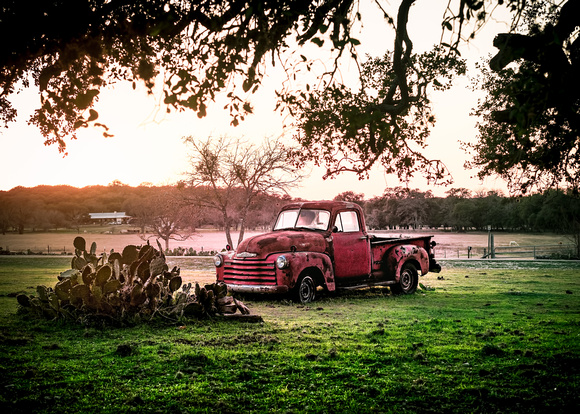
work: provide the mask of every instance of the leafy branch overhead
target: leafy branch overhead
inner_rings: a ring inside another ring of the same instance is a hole
[[[302,93],[299,99],[289,98],[287,103],[299,121],[300,133],[295,137],[303,148],[295,153],[297,158],[327,167],[326,177],[345,171],[355,172],[361,177],[366,176],[373,165],[380,163],[387,173],[393,173],[406,180],[412,177],[414,173],[423,172],[429,180],[438,181],[449,179],[448,171],[441,161],[427,159],[421,152],[435,119],[427,93],[429,85],[436,90],[444,90],[450,87],[454,76],[465,73],[465,62],[447,54],[440,48],[435,48],[431,51],[420,55],[408,54],[405,71],[410,73],[402,82],[391,53],[379,58],[368,58],[361,66],[361,87],[359,91],[353,91],[344,85],[335,83],[320,91],[315,91],[309,94]]]
[[[341,50],[348,43],[352,0],[331,0],[319,3],[298,1],[272,2],[237,0],[218,2],[210,0],[176,2],[171,0],[119,1],[104,2],[93,0],[36,0],[25,2],[5,1],[0,9],[0,34],[4,40],[0,50],[0,120],[6,124],[15,120],[16,113],[9,98],[22,86],[28,87],[32,81],[40,90],[41,104],[30,120],[45,136],[47,144],[57,143],[63,151],[66,145],[65,138],[76,138],[76,129],[90,125],[102,126],[105,135],[110,134],[105,126],[96,122],[99,114],[92,108],[104,87],[122,81],[143,82],[151,93],[157,76],[161,74],[165,80],[163,87],[164,101],[168,108],[194,110],[200,118],[206,115],[207,105],[219,93],[227,90],[234,125],[253,109],[244,97],[257,89],[263,76],[266,56],[271,53],[273,61],[278,53],[288,48],[287,41],[293,35],[298,44],[304,44],[324,30],[330,38],[334,47]],[[242,92],[232,86],[232,82],[242,79]]]
[[[470,165],[480,168],[480,177],[497,174],[506,179],[515,192],[525,192],[535,188],[555,187],[564,182],[577,189],[580,185],[580,61],[580,39],[577,34],[580,21],[580,1],[568,1],[558,7],[548,2],[530,2],[527,6],[520,26],[523,33],[505,33],[497,35],[493,44],[498,48],[497,54],[481,69],[482,73],[477,86],[486,91],[487,95],[474,112],[484,119],[479,125],[479,140],[470,146],[475,156]]]
[[[26,2],[4,1],[0,13],[0,34],[5,41],[0,47],[0,119],[5,125],[15,120],[16,112],[9,99],[23,87],[36,86],[40,89],[41,105],[30,120],[45,135],[47,144],[57,143],[64,150],[66,137],[76,138],[76,129],[90,125],[107,127],[97,122],[98,114],[93,108],[103,88],[121,81],[142,82],[152,92],[158,74],[164,78],[163,92],[165,105],[178,110],[192,109],[201,117],[207,113],[207,103],[221,92],[228,92],[232,123],[236,124],[253,109],[246,97],[259,87],[268,60],[274,63],[282,53],[311,42],[318,45],[328,45],[339,56],[347,49],[356,57],[353,47],[361,43],[350,35],[353,22],[363,19],[357,0],[328,0],[321,2],[289,0],[274,2],[231,0],[217,3],[212,0],[181,1],[163,0],[132,1],[120,0],[105,2],[93,0],[33,0]],[[461,0],[458,14],[464,22],[479,2]],[[405,0],[400,9],[408,11],[413,1]],[[404,63],[405,56],[395,49],[396,60]],[[390,13],[383,11],[388,25],[393,23]],[[396,28],[399,33],[404,33],[405,21]],[[241,84],[242,92],[234,84]]]

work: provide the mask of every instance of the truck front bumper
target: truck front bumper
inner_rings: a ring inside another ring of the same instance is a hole
[[[240,293],[249,293],[272,294],[284,294],[288,292],[288,286],[278,286],[250,285],[227,284],[228,289],[233,292]]]

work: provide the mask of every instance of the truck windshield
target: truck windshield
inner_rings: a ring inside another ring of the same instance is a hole
[[[308,209],[293,209],[291,210],[285,210],[280,213],[274,226],[274,230],[297,228],[304,228],[322,230],[327,230],[330,217],[330,213],[326,210]]]

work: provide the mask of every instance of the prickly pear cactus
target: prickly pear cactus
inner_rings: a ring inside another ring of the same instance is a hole
[[[208,284],[202,287],[198,284],[183,284],[179,268],[169,269],[160,245],[158,250],[148,244],[140,247],[132,245],[126,246],[121,253],[113,252],[96,256],[96,243],[91,244],[89,251],[86,250],[87,244],[83,237],[76,237],[73,242],[75,254],[71,262],[71,268],[61,273],[54,287],[38,286],[35,295],[18,294],[17,299],[21,310],[48,319],[63,319],[81,322],[98,321],[117,323],[131,322],[159,317],[165,320],[177,320],[183,317],[204,317],[220,314],[231,314],[239,311],[243,314],[250,314],[249,309],[229,295],[225,284],[221,283]]]

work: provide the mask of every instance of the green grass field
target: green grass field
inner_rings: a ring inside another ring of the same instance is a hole
[[[360,413],[364,412],[503,413],[576,413],[580,407],[580,267],[579,263],[523,262],[519,263],[445,262],[441,275],[430,274],[420,280],[427,289],[406,297],[392,297],[387,289],[371,289],[344,294],[324,295],[307,307],[282,300],[243,299],[253,312],[262,316],[263,324],[221,320],[185,320],[171,324],[154,323],[122,328],[81,326],[36,320],[16,313],[16,299],[9,295],[17,291],[32,293],[39,282],[53,287],[57,274],[69,267],[69,258],[0,258],[0,404],[5,412],[88,413],[163,413],[204,412],[218,413],[279,412]],[[211,268],[195,274],[212,278]]]

